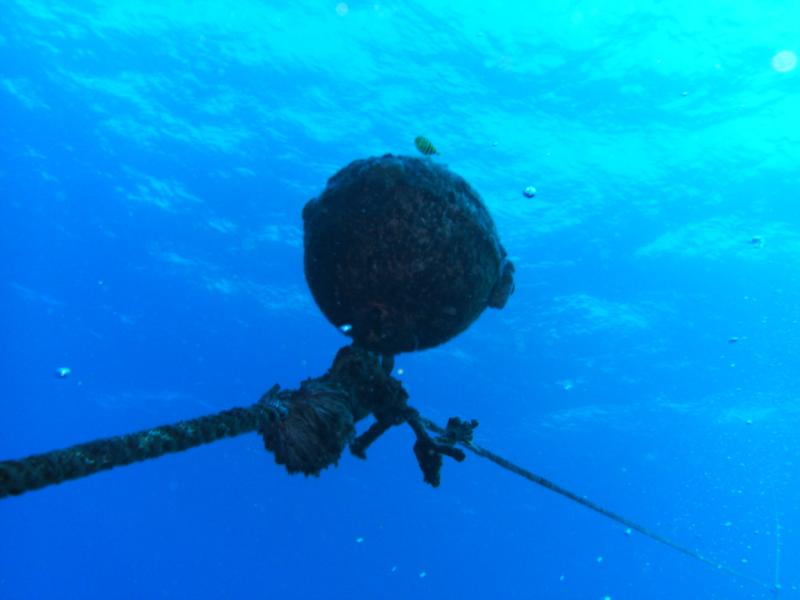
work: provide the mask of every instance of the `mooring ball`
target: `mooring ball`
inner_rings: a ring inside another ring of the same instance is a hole
[[[513,290],[513,266],[498,238],[494,224],[479,196],[463,178],[429,159],[389,155],[354,161],[331,177],[323,193],[304,206],[305,275],[313,296],[326,318],[364,348],[386,355],[438,346],[467,328],[487,306],[502,309]]]

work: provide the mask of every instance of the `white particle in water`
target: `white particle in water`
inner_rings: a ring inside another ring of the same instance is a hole
[[[783,73],[791,71],[797,66],[797,55],[793,52],[788,50],[784,50],[776,53],[771,60],[771,64],[773,69],[778,72]]]

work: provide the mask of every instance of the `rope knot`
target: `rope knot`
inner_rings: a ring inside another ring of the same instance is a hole
[[[439,443],[453,446],[458,443],[466,445],[470,445],[473,439],[474,430],[480,423],[474,419],[467,421],[463,420],[458,417],[451,417],[448,421],[444,432],[435,439]]]

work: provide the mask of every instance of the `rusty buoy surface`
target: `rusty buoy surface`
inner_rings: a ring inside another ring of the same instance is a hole
[[[354,161],[331,177],[320,197],[310,200],[303,209],[305,275],[313,297],[327,319],[361,346],[372,351],[390,355],[437,346],[466,329],[486,307],[502,308],[513,291],[513,266],[499,240],[495,226],[480,197],[463,178],[431,160],[387,155]]]

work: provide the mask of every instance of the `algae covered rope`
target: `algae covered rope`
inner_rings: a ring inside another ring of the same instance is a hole
[[[448,444],[441,444],[431,439],[419,421],[419,413],[407,404],[408,396],[401,383],[390,375],[393,360],[356,346],[348,346],[339,350],[329,370],[322,376],[303,380],[297,390],[281,390],[276,384],[253,406],[228,410],[215,414],[129,434],[94,441],[17,460],[0,461],[0,498],[16,495],[114,468],[207,444],[217,440],[249,433],[257,433],[262,437],[265,449],[273,454],[276,463],[284,466],[290,474],[318,475],[324,469],[337,463],[346,447],[351,443],[354,454],[365,459],[368,446],[394,425],[409,424],[417,439],[413,449],[425,481],[434,486],[438,485],[443,455],[463,461],[464,453]],[[376,422],[363,436],[356,437],[355,423],[371,414],[375,416]]]
[[[265,425],[276,418],[279,407],[262,402],[246,408],[235,408],[211,415],[123,435],[93,441],[17,460],[0,461],[0,498],[20,494],[54,484],[91,475],[106,470],[182,451],[228,437],[233,437],[264,429]]]

